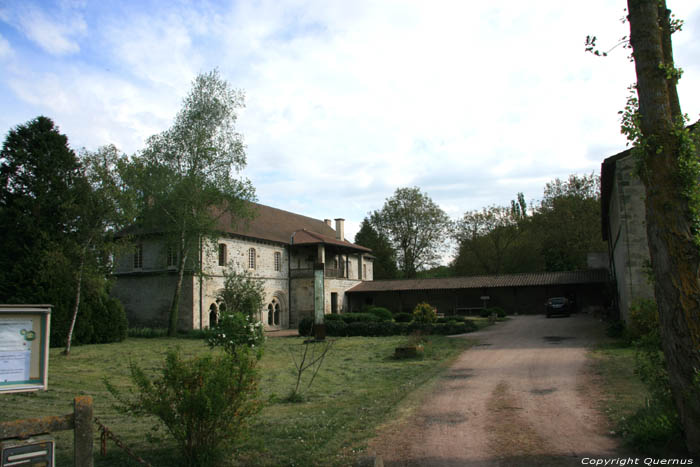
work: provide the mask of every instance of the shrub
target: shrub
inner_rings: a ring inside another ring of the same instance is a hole
[[[606,331],[606,336],[614,338],[619,338],[623,336],[625,331],[624,321],[613,321],[607,326]]]
[[[492,307],[487,309],[489,313],[488,314],[490,315],[494,313],[495,313],[498,318],[502,318],[506,317],[506,313],[504,309],[500,307]]]
[[[218,464],[228,451],[224,448],[243,434],[248,419],[261,410],[261,404],[258,398],[256,359],[245,350],[234,356],[227,353],[216,356],[208,354],[189,360],[183,360],[178,350],[169,350],[160,376],[151,379],[134,362],[130,363],[131,379],[136,387],[135,398],[126,398],[105,379],[106,388],[117,400],[122,411],[137,416],[149,415],[158,418],[167,431],[178,443],[187,466],[206,466]]]
[[[377,317],[381,321],[392,321],[393,317],[391,312],[387,309],[382,307],[369,307],[367,312]]]
[[[221,310],[229,313],[242,313],[251,317],[256,316],[262,308],[265,296],[263,282],[248,272],[238,273],[231,269],[226,271],[224,278],[224,289],[217,295],[217,299],[221,302]]]
[[[324,322],[335,321],[341,321],[343,320],[342,315],[338,314],[328,314],[324,316]]]
[[[427,303],[423,302],[418,304],[414,309],[413,314],[413,321],[420,323],[431,323],[435,321],[437,317],[436,310],[432,306]]]
[[[440,324],[453,323],[458,323],[465,322],[466,318],[463,316],[450,316],[446,317],[441,317],[436,319],[436,323]]]
[[[362,322],[377,322],[381,319],[375,315],[371,313],[344,313],[340,315],[343,321],[347,323]]]
[[[128,337],[143,338],[158,338],[167,337],[167,328],[140,327],[134,328],[128,328]]]
[[[93,323],[94,331],[93,342],[98,343],[121,342],[127,337],[128,323],[124,308],[120,302],[113,298],[108,298],[103,303],[102,309],[94,313]]]
[[[396,322],[405,323],[409,323],[412,319],[412,314],[403,312],[399,312],[401,313],[396,313],[393,317]]]
[[[306,317],[301,319],[298,326],[298,331],[300,336],[310,336],[312,332],[314,323],[314,318]]]
[[[628,324],[626,331],[626,336],[630,341],[634,341],[638,340],[644,336],[654,334],[658,334],[659,326],[658,308],[654,300],[645,299],[637,301],[630,306]]]
[[[479,312],[479,316],[483,318],[485,318],[489,317],[491,313],[489,308],[482,308]]]
[[[262,345],[265,339],[263,331],[263,323],[253,320],[250,316],[239,312],[234,313],[225,313],[218,321],[215,327],[210,330],[207,337],[207,342],[210,347],[222,347],[228,354],[235,354],[240,347],[248,347],[256,350],[259,359],[261,355]]]

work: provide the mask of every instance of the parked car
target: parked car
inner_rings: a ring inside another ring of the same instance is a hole
[[[546,317],[549,318],[553,315],[558,314],[562,314],[568,316],[570,316],[572,309],[572,304],[567,298],[563,297],[553,297],[546,300],[545,305]]]

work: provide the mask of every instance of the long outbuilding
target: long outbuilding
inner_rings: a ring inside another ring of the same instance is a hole
[[[544,313],[544,302],[550,297],[563,296],[573,300],[578,311],[603,311],[610,305],[612,286],[608,269],[592,269],[577,271],[547,272],[444,278],[389,280],[379,280],[360,283],[345,292],[348,298],[351,311],[359,311],[366,306],[379,306],[387,308],[395,313],[412,311],[416,304],[426,302],[437,308],[438,313],[447,315],[472,313],[486,307],[501,307],[509,313],[527,314]]]

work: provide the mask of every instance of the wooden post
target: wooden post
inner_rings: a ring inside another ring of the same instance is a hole
[[[93,401],[91,396],[79,396],[74,399],[74,466],[79,467],[93,467]]]

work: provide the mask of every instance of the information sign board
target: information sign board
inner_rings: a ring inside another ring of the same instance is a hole
[[[48,381],[49,338],[51,305],[0,305],[0,392],[24,392],[40,390],[46,390]]]

